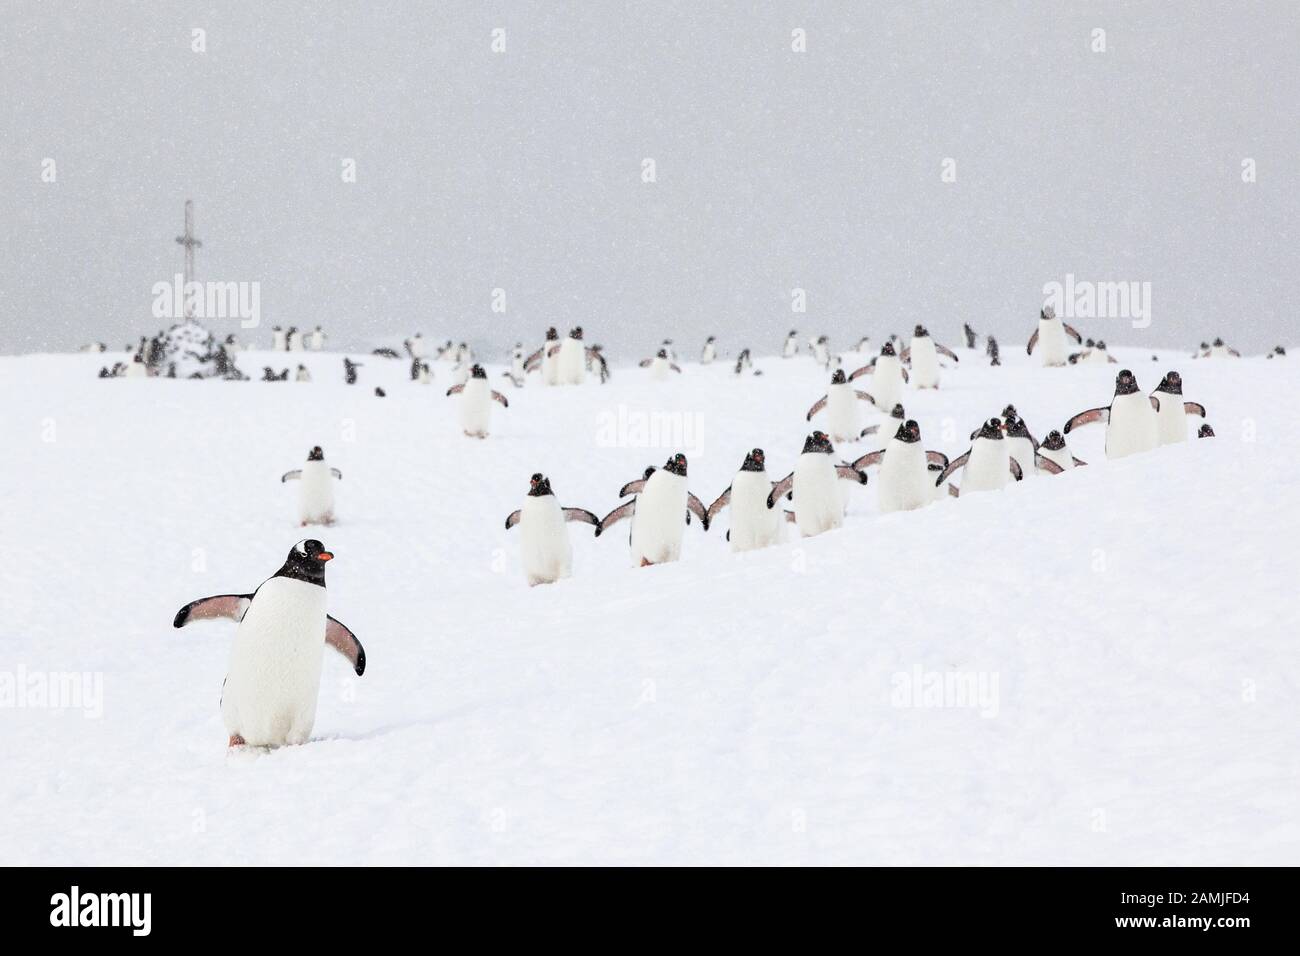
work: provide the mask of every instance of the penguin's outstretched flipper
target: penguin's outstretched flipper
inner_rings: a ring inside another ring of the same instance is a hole
[[[877,405],[875,398],[866,392],[854,389],[856,398],[866,401],[875,406]]]
[[[1153,394],[1149,396],[1150,403],[1153,409],[1158,412],[1160,408],[1160,401],[1156,395]]]
[[[337,479],[341,480],[343,476],[340,470],[336,468],[331,467],[330,470],[332,476]]]
[[[868,477],[865,473],[858,470],[852,466],[847,464],[835,465],[835,470],[837,477],[865,485],[868,481]]]
[[[906,368],[900,368],[900,372],[904,383],[910,383],[909,374]]]
[[[284,483],[290,480],[296,480],[301,478],[301,469],[296,469],[285,473],[282,477],[281,481]]]
[[[1067,435],[1072,429],[1096,422],[1109,422],[1110,406],[1088,410],[1080,413],[1071,418],[1062,429]]]
[[[882,460],[885,453],[885,449],[880,449],[865,454],[854,461],[851,466],[854,470],[861,471],[874,465],[879,465]]]
[[[960,496],[959,489],[954,485],[950,483],[948,486],[948,492],[949,496],[955,498]]]
[[[359,641],[350,629],[331,616],[327,616],[325,639],[326,643],[341,653],[351,664],[357,676],[363,675],[366,667],[366,657],[364,649]]]
[[[1088,462],[1081,460],[1076,457],[1072,456],[1073,463],[1076,467],[1081,466],[1086,466]]]
[[[638,363],[640,368],[647,368],[651,365],[652,361],[651,359],[643,359]]]
[[[571,507],[562,508],[563,515],[566,522],[573,521],[584,522],[590,524],[599,529],[601,525],[600,519],[593,513],[584,509]]]
[[[1207,413],[1203,405],[1195,402],[1184,402],[1184,412],[1187,414],[1193,414],[1205,418]]]
[[[615,524],[624,519],[632,516],[635,511],[635,499],[617,507],[602,519],[600,521],[595,532],[595,536],[599,536]]]
[[[458,384],[448,389],[446,393],[448,397],[452,395],[461,393],[464,389],[464,384]]]
[[[715,517],[724,507],[729,505],[732,490],[729,485],[707,509],[706,516],[711,524]]]
[[[516,510],[507,517],[505,524],[505,529],[508,531],[520,522],[521,518],[521,510]]]
[[[229,619],[237,622],[241,621],[252,601],[254,594],[227,594],[207,597],[191,602],[178,611],[173,622],[174,628],[181,628],[194,621],[201,620]]]
[[[826,407],[828,396],[823,396],[808,410],[806,417],[806,421],[811,421],[812,417]]]
[[[956,458],[952,460],[948,464],[941,472],[935,482],[936,487],[941,486],[948,477],[954,472],[967,464],[970,456],[970,450]]]
[[[1066,334],[1074,338],[1077,343],[1082,343],[1082,337],[1076,329],[1067,323],[1062,322],[1063,328]]]
[[[785,521],[788,523],[797,523],[797,517],[795,511],[785,510],[784,513]]]
[[[1014,477],[1016,481],[1021,481],[1023,478],[1023,473],[1020,465],[1017,460],[1013,458],[1009,458],[1009,469],[1012,476]]]
[[[622,498],[643,493],[647,479],[643,478],[631,481],[626,484],[620,489],[618,497]]]
[[[1039,338],[1039,333],[1036,328],[1028,341],[1026,350],[1028,355],[1032,355],[1033,350]]]
[[[952,350],[947,347],[935,342],[936,351],[950,358],[955,362],[959,362],[959,358]]]
[[[864,427],[860,433],[860,438],[865,437],[870,434],[874,434],[880,430],[880,424]]]
[[[769,509],[774,508],[777,501],[783,496],[792,495],[794,473],[792,472],[774,485],[767,499],[767,506]]]
[[[509,405],[507,398],[501,393],[494,390],[490,392],[493,400],[498,402],[508,409]]]
[[[875,361],[873,358],[872,362],[854,371],[848,376],[848,380],[851,381],[863,375],[874,374],[874,369]]]
[[[945,453],[931,450],[927,450],[925,453],[927,461],[927,466],[929,470],[941,471],[949,465],[949,460]]]
[[[710,519],[703,505],[698,497],[688,491],[687,494],[687,504],[688,514],[687,521],[689,524],[689,515],[694,514],[700,521],[704,531],[709,531]]]
[[[1040,454],[1035,454],[1035,461],[1036,467],[1053,475],[1060,474],[1064,469],[1054,461]]]

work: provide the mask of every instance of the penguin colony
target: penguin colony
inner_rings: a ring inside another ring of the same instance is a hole
[[[791,472],[778,478],[769,473],[763,448],[748,451],[729,485],[707,505],[690,488],[687,456],[674,453],[662,467],[650,466],[619,490],[619,503],[603,517],[585,508],[561,505],[546,474],[531,474],[522,504],[504,519],[507,532],[517,528],[523,573],[530,587],[569,577],[574,559],[567,524],[589,524],[597,538],[625,523],[631,563],[642,567],[677,561],[692,523],[706,534],[725,510],[728,514],[727,542],[734,553],[780,544],[789,523],[807,538],[843,526],[850,486],[874,485],[880,513],[919,509],[943,497],[994,491],[1033,475],[1055,475],[1087,464],[1070,451],[1065,436],[1092,423],[1105,426],[1105,456],[1117,459],[1188,439],[1187,417],[1206,418],[1204,406],[1183,399],[1181,374],[1169,370],[1152,393],[1144,393],[1131,369],[1119,370],[1110,403],[1081,411],[1038,441],[1012,404],[971,432],[969,449],[955,459],[924,447],[919,426],[902,405],[904,388],[938,389],[945,363],[958,363],[958,356],[917,324],[907,345],[890,335],[876,351],[865,337],[853,351],[873,356],[849,373],[842,366],[847,356],[832,355],[826,335],[808,339],[806,348],[819,366],[831,372],[828,390],[807,411],[808,422],[825,412],[825,429],[808,433]],[[335,555],[310,537],[293,545],[280,569],[252,592],[213,595],[188,603],[174,617],[176,629],[204,620],[230,620],[237,624],[220,705],[230,747],[272,747],[310,740],[326,645],[343,655],[359,677],[366,670],[366,653],[354,632],[327,613],[324,570]],[[509,409],[507,397],[490,387],[486,371],[464,342],[429,347],[418,332],[404,342],[413,383],[428,384],[434,377],[431,362],[448,363],[460,428],[466,436],[482,440],[490,434],[494,404]],[[516,343],[505,378],[521,389],[534,372],[542,386],[582,385],[589,376],[604,384],[611,376],[600,345],[587,345],[581,326],[563,336],[552,326],[535,352]],[[331,526],[335,520],[335,485],[343,476],[314,445],[300,468],[283,473],[281,483],[296,483],[298,524]],[[1026,347],[1045,366],[1118,363],[1101,341],[1087,340],[1045,308]],[[159,376],[160,339],[142,340],[128,362],[100,372],[101,378]],[[327,337],[318,325],[314,331],[272,329],[276,351],[320,351]],[[670,339],[639,365],[653,382],[683,374]],[[245,378],[230,358],[242,348],[232,335],[217,347],[228,378]],[[853,461],[842,460],[835,445],[867,439],[876,447]],[[1218,339],[1201,345],[1194,359],[1240,357]],[[707,337],[699,364],[710,365],[722,356],[715,336]],[[799,332],[792,329],[778,354],[787,359],[800,353]],[[733,372],[759,374],[745,348],[737,354]],[[343,358],[345,382],[355,385],[362,363]],[[290,372],[264,368],[263,381],[288,381]],[[997,343],[987,336],[989,364],[1000,365]],[[882,422],[862,427],[864,409],[883,415]],[[963,325],[964,345],[976,348],[977,333]],[[309,369],[299,363],[293,381],[311,382]],[[376,357],[400,359],[393,349],[374,349]],[[1214,437],[1213,428],[1201,423],[1197,437]],[[1286,357],[1280,345],[1268,358]],[[1070,353],[1069,340],[1082,347]]]

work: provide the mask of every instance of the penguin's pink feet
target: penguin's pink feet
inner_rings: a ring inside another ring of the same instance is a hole
[[[229,736],[228,747],[232,749],[236,747],[243,746],[247,743],[242,736],[238,734],[233,734]]]
[[[653,562],[651,562],[647,559],[643,557],[641,560],[640,567],[653,566]]]

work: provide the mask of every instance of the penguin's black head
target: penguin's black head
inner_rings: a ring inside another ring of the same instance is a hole
[[[803,453],[816,453],[833,454],[833,447],[829,437],[823,432],[819,431],[815,431],[806,438]]]
[[[1016,418],[1006,418],[1004,425],[1004,430],[1007,437],[1030,438],[1030,434],[1028,429],[1022,419]]]
[[[1182,395],[1182,385],[1180,373],[1171,370],[1163,377],[1161,382],[1157,388],[1157,391],[1173,394]]]
[[[1281,356],[1285,356],[1286,352],[1283,346],[1280,345],[1275,347],[1274,353]]]
[[[539,497],[553,494],[550,484],[549,479],[541,473],[534,473],[530,479],[530,485],[529,496]]]
[[[1205,350],[1209,350],[1209,343],[1202,341],[1200,344],[1200,349]]]
[[[581,326],[579,326],[572,329],[569,334],[570,338],[577,340],[581,340],[583,337],[583,330]]]
[[[1065,443],[1063,436],[1059,430],[1051,430],[1042,443],[1042,447],[1055,451],[1064,449]]]
[[[903,405],[900,403],[896,403],[890,413],[892,418],[900,420],[900,421],[904,419],[906,414]]]
[[[1002,424],[998,418],[990,418],[981,428],[977,437],[995,440],[1001,440],[1003,436]]]
[[[549,327],[546,333],[546,340],[553,341],[558,339],[558,330],[554,327]]]
[[[715,336],[711,335],[709,336],[708,336],[706,340],[706,344],[709,343],[713,343],[715,340]]]
[[[1221,338],[1215,338],[1212,344],[1216,347],[1222,347],[1224,344],[1224,340]]]
[[[309,452],[307,461],[322,461],[324,458],[322,447],[318,446],[314,446]]]
[[[887,341],[882,348],[880,354],[883,356],[895,356],[896,354],[892,341]]]
[[[667,471],[673,474],[683,477],[687,476],[687,459],[683,454],[677,453],[669,459],[664,466]]]
[[[662,348],[658,350],[656,357],[662,359],[667,359],[667,350]]]
[[[1094,340],[1090,337],[1085,340],[1085,347],[1092,348],[1096,344]]]
[[[1097,340],[1095,344],[1097,349],[1104,351],[1106,350],[1106,343],[1102,340]]]
[[[924,326],[917,324],[914,329],[913,337],[928,337],[928,332]]]
[[[1125,369],[1119,372],[1116,379],[1115,395],[1125,395],[1134,393],[1138,391],[1138,385],[1135,377],[1131,370]]]
[[[845,384],[847,381],[847,377],[843,369],[838,369],[832,374],[831,384]]]
[[[765,454],[762,448],[753,448],[746,456],[741,469],[742,471],[761,472],[765,470]]]
[[[1013,419],[1018,417],[1018,413],[1014,405],[1008,404],[1002,411],[1002,417],[1005,419]]]
[[[651,465],[646,468],[643,474],[643,479],[647,479],[657,470],[655,466]]]
[[[471,368],[470,373],[473,378],[483,379],[487,379],[487,374],[483,367],[475,363]]]
[[[789,332],[789,337],[796,337],[798,334],[797,330],[793,329]]]
[[[1203,424],[1198,431],[1198,438],[1206,438],[1215,437],[1215,433],[1209,424]]]
[[[284,564],[275,576],[290,578],[324,586],[324,571],[325,563],[333,559],[334,555],[325,549],[322,543],[315,539],[306,539],[295,544],[289,553]]]
[[[1055,318],[1054,306],[1048,305],[1043,308],[1040,312],[1040,318],[1046,320],[1050,320]]]
[[[895,434],[895,439],[905,443],[915,443],[920,441],[920,431],[919,424],[914,420],[910,419],[900,425]]]

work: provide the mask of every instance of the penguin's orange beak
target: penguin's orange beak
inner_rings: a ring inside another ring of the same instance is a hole
[[[333,559],[333,553],[326,551],[321,551],[317,556],[317,560],[322,562],[326,562]]]

